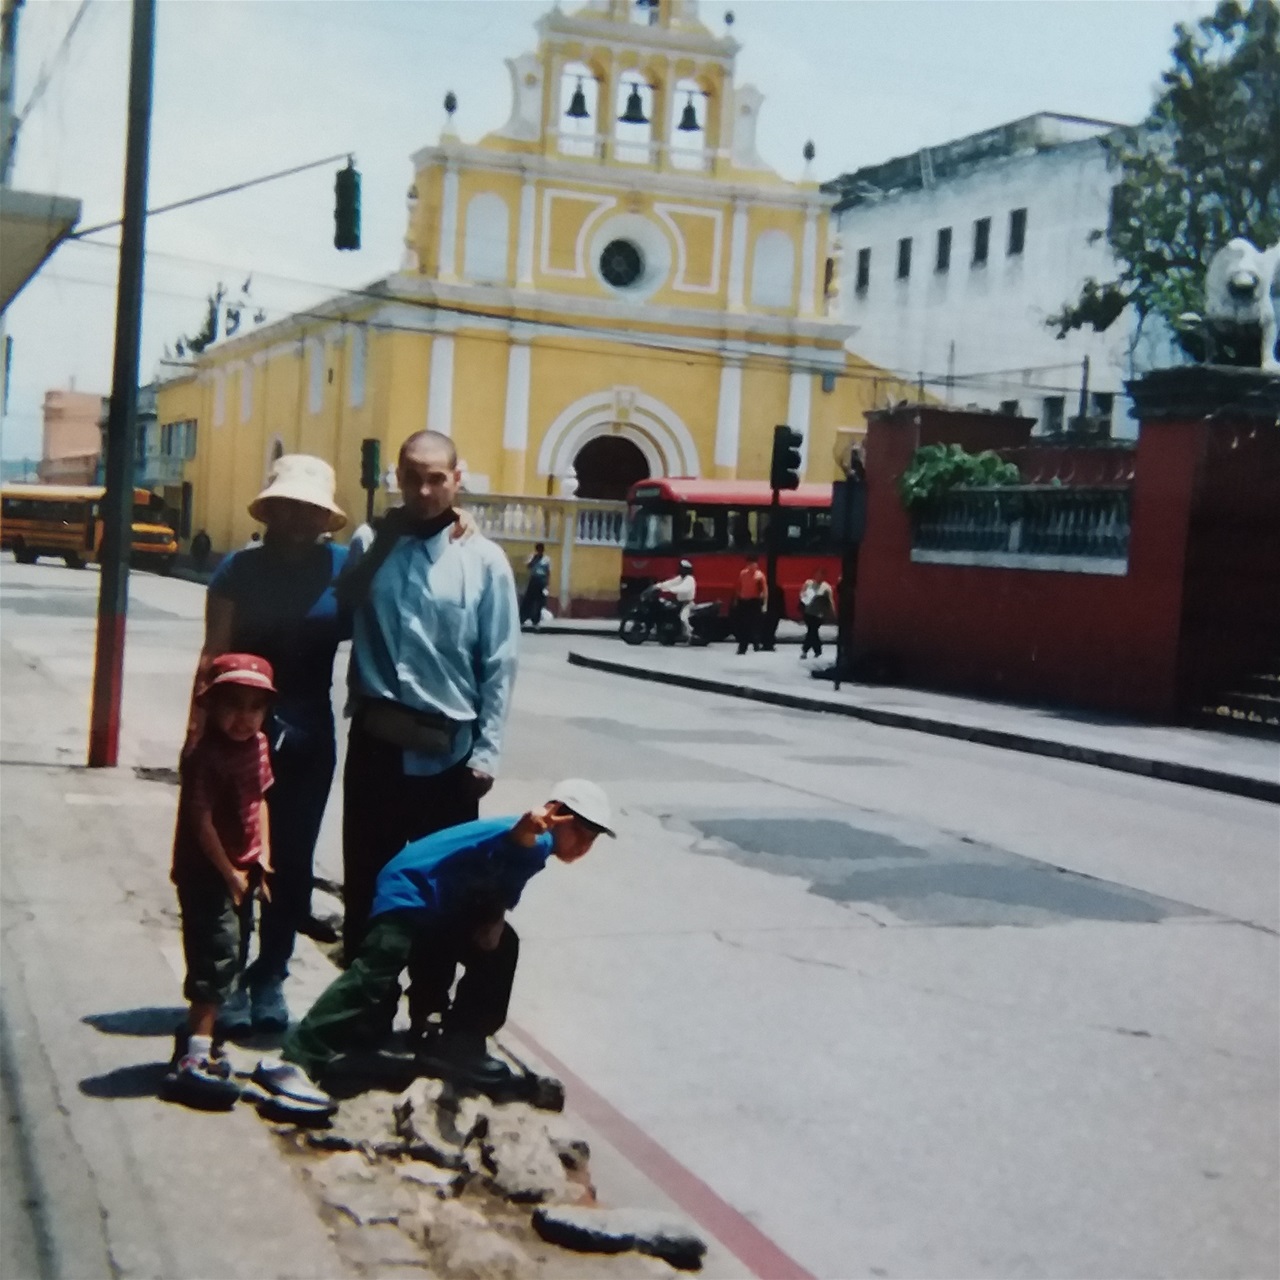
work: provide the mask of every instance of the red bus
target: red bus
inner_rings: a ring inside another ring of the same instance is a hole
[[[623,607],[648,585],[675,576],[681,558],[692,563],[699,602],[717,601],[726,615],[747,553],[757,554],[764,569],[771,494],[766,481],[722,481],[682,478],[660,478],[638,482],[629,490],[627,526],[622,565],[621,594]],[[798,597],[802,584],[821,565],[833,586],[839,580],[840,558],[831,538],[831,485],[809,484],[780,494],[783,527],[778,560],[778,580],[787,618],[799,618]]]

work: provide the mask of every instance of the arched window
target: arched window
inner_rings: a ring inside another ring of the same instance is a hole
[[[756,241],[753,259],[751,285],[751,302],[754,306],[777,308],[793,306],[794,263],[795,253],[791,236],[782,230],[769,230],[760,234]]]
[[[598,154],[598,136],[605,131],[600,127],[599,108],[599,83],[590,67],[580,61],[565,64],[561,74],[560,87],[560,117],[557,128],[559,152],[563,155],[593,157]]]
[[[676,84],[671,100],[668,141],[670,161],[673,168],[687,170],[703,170],[709,166],[706,152],[709,99],[695,80],[683,79]]]
[[[508,211],[505,201],[497,194],[489,192],[476,195],[468,202],[465,221],[464,260],[463,272],[466,279],[473,282],[494,283],[506,283],[508,276]]]
[[[653,87],[636,71],[626,73],[619,78],[616,107],[617,119],[614,126],[615,146],[615,157],[620,163],[647,164],[652,162],[653,119],[655,95]]]

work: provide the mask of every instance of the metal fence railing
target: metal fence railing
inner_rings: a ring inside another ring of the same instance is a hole
[[[1014,486],[954,490],[919,512],[913,523],[913,552],[989,553],[1001,556],[1066,557],[1114,561],[1128,558],[1131,492],[1128,487],[1102,488],[1065,488],[1053,486]]]

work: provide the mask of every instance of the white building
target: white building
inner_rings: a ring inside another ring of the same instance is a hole
[[[859,329],[851,345],[861,357],[912,378],[923,375],[927,390],[958,405],[1011,408],[1039,420],[1039,431],[1061,431],[1079,412],[1084,359],[1089,358],[1087,412],[1098,428],[1120,437],[1136,434],[1122,386],[1134,371],[1134,323],[1127,313],[1102,334],[1086,328],[1059,340],[1045,320],[1078,296],[1085,278],[1114,279],[1115,266],[1105,238],[1115,172],[1108,169],[1101,140],[1116,124],[1043,112],[1006,125],[843,175],[823,187],[838,194],[831,305]]]

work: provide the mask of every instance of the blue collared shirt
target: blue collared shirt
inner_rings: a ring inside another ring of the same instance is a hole
[[[446,717],[455,723],[452,751],[441,757],[406,750],[404,766],[407,775],[437,774],[468,757],[472,766],[496,777],[517,660],[519,613],[513,575],[505,552],[479,533],[462,542],[451,540],[449,528],[429,538],[402,537],[375,574],[367,600],[355,613],[350,689],[355,695],[391,699],[404,705]]]
[[[516,845],[509,836],[518,819],[512,816],[478,820],[452,827],[408,844],[378,874],[371,919],[393,911],[413,911],[425,918],[464,922],[470,912],[489,919],[496,910],[512,910],[517,904],[528,881],[544,868],[554,848],[553,837],[548,833],[538,836],[532,848]]]

